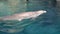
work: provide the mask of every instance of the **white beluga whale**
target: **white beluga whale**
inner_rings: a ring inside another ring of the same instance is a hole
[[[14,14],[9,16],[3,16],[3,17],[0,17],[0,20],[6,21],[5,20],[18,20],[18,21],[21,21],[25,19],[30,19],[31,17],[33,19],[37,18],[39,16],[47,12],[47,11],[44,11],[44,10],[34,11],[34,12],[33,11],[30,11],[30,12],[22,12],[22,13]],[[21,23],[18,23],[18,24],[16,23],[16,25],[13,22],[12,25],[10,23],[12,22],[10,22],[8,23],[7,21],[5,24],[2,26],[2,28],[0,27],[0,31],[2,31],[2,32],[7,32],[7,33],[17,33],[17,32],[20,32],[23,31],[25,26],[26,26],[32,23],[32,22],[30,23],[30,22],[22,25],[20,25]],[[7,27],[7,28],[4,28],[5,26],[11,26],[15,28],[9,28]],[[16,26],[18,26],[16,27]],[[3,27],[4,26],[4,27]],[[14,26],[15,26],[15,27]]]
[[[0,17],[0,20],[14,20],[23,21],[21,20],[26,19],[35,18],[42,14],[46,13],[46,11],[42,10],[38,10],[40,11],[28,12],[24,12],[16,14],[14,14],[10,16],[6,16]]]

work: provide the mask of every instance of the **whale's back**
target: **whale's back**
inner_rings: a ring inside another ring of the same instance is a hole
[[[0,17],[0,20],[20,20],[32,18],[35,18],[44,13],[45,13],[47,12],[42,10],[40,11],[30,12],[26,12],[18,14],[16,14],[9,16]]]

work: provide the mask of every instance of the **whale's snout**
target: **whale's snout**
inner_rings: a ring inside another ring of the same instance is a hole
[[[46,13],[48,11],[43,11],[43,13]]]
[[[44,10],[41,10],[36,13],[41,14],[48,12]]]

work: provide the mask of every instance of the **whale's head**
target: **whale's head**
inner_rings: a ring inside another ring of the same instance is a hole
[[[42,14],[48,12],[44,10],[40,10],[35,13]]]
[[[41,15],[47,12],[48,11],[42,10],[38,10],[40,11],[36,11],[37,16]]]
[[[36,13],[46,13],[48,11],[42,10],[41,10]]]

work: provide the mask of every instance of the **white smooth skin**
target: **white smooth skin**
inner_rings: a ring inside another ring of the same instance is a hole
[[[22,21],[24,19],[35,18],[42,14],[46,13],[47,12],[43,10],[39,10],[39,11],[30,12],[26,12],[17,14],[15,14],[11,16],[6,16],[2,17],[2,20],[15,20]]]

